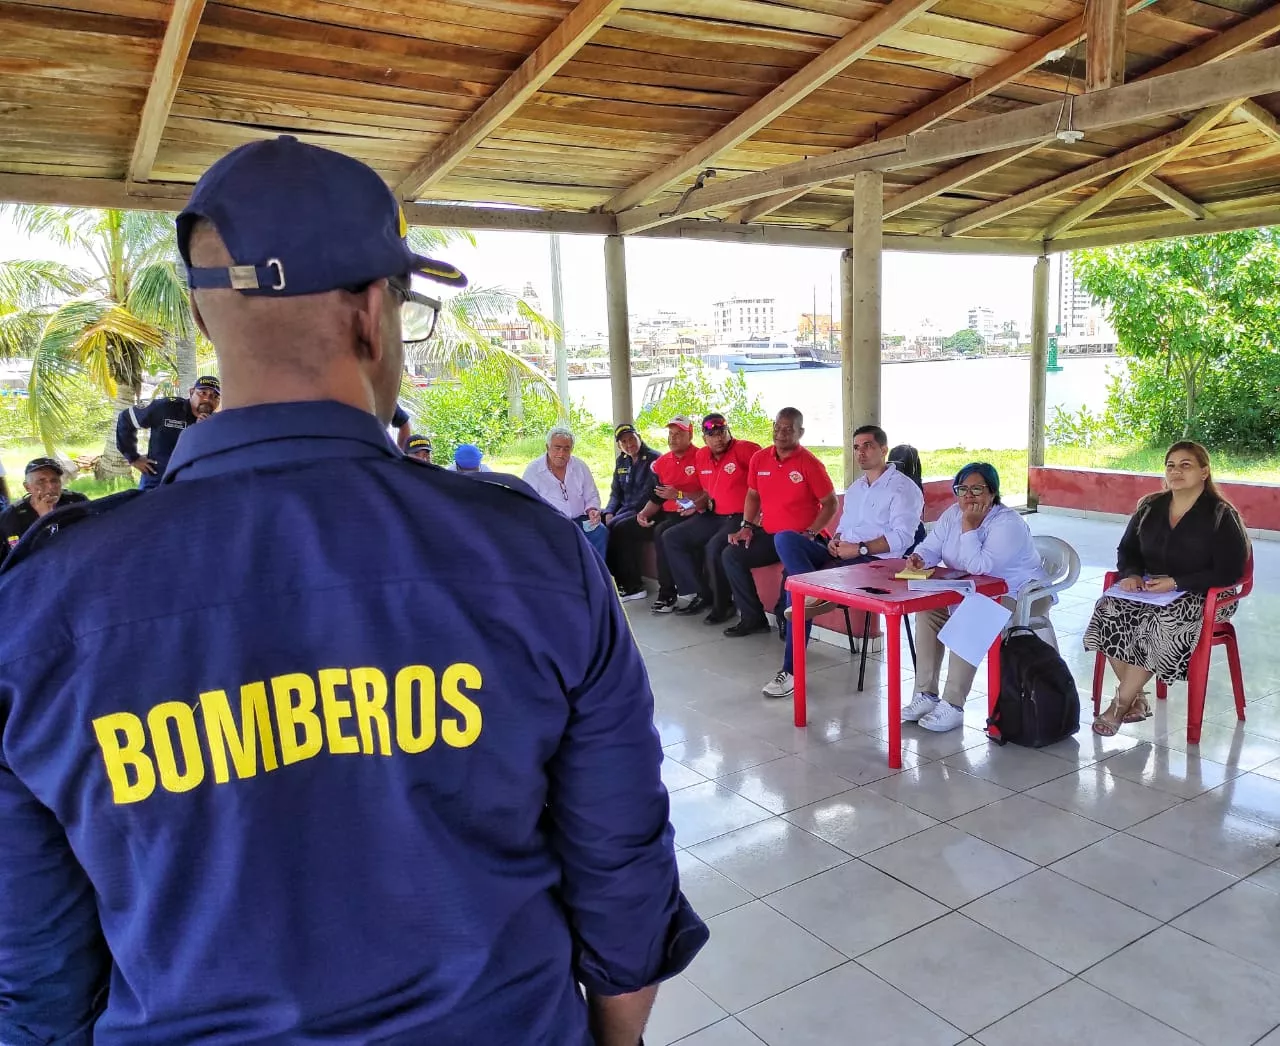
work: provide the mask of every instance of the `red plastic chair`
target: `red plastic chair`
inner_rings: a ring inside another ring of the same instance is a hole
[[[1188,715],[1187,738],[1189,744],[1198,744],[1200,740],[1212,648],[1219,645],[1225,646],[1227,655],[1238,719],[1245,721],[1245,699],[1244,684],[1235,629],[1231,622],[1216,622],[1217,611],[1244,598],[1250,593],[1253,583],[1253,558],[1250,550],[1243,578],[1235,585],[1210,589],[1206,598],[1201,633],[1191,657],[1188,674]],[[1096,656],[1093,683],[1093,702],[1095,716],[1099,714],[1106,663],[1105,655],[1099,651]],[[1157,678],[1156,691],[1158,700],[1167,698],[1167,683]],[[1118,579],[1118,573],[1112,570],[1104,578],[1104,591]]]

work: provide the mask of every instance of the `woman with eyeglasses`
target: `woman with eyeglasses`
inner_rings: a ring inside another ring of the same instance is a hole
[[[1237,511],[1218,491],[1213,481],[1208,451],[1195,441],[1178,441],[1166,453],[1164,491],[1142,498],[1117,548],[1118,587],[1127,592],[1184,593],[1163,606],[1104,595],[1098,602],[1084,636],[1085,649],[1105,653],[1119,683],[1113,701],[1094,721],[1093,732],[1112,737],[1124,723],[1140,722],[1151,714],[1144,688],[1153,676],[1166,682],[1186,681],[1192,652],[1202,629],[1205,599],[1210,588],[1234,585],[1243,576],[1249,552],[1249,539]],[[1218,610],[1218,621],[1232,617],[1238,604],[1232,603]]]
[[[998,472],[991,464],[977,461],[959,470],[952,485],[957,501],[941,515],[931,532],[906,561],[916,570],[940,565],[969,573],[996,576],[1005,581],[1009,594],[999,600],[1012,610],[1018,593],[1027,583],[1048,581],[1030,530],[1020,514],[1001,503]],[[963,725],[963,709],[977,671],[975,667],[953,653],[948,658],[945,690],[939,691],[943,646],[937,635],[948,620],[948,608],[917,614],[915,699],[903,712],[903,719],[935,732],[947,732]],[[1045,618],[1054,600],[1050,596],[1031,605],[1032,617]]]

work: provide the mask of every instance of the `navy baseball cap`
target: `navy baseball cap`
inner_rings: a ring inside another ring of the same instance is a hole
[[[288,296],[316,294],[342,288],[358,288],[383,278],[416,274],[456,287],[466,287],[467,277],[453,265],[414,253],[407,241],[408,226],[397,200],[383,179],[365,163],[340,153],[301,142],[287,135],[240,146],[213,164],[199,181],[176,223],[179,249],[185,264],[190,288],[232,288],[247,294]],[[207,219],[217,230],[235,264],[229,267],[191,268],[189,234],[199,218]]]
[[[55,471],[61,475],[63,471],[62,467],[56,459],[49,457],[39,457],[28,462],[25,468],[24,475],[30,475],[35,472],[43,470],[51,470]]]
[[[406,453],[411,454],[424,451],[427,452],[432,452],[432,444],[430,439],[423,435],[415,434],[410,436],[405,449]]]
[[[193,389],[201,389],[211,391],[220,395],[220,381],[217,376],[205,375],[197,378],[193,385]]]
[[[619,441],[625,436],[633,434],[638,435],[638,433],[634,426],[628,423],[624,423],[617,426],[614,431],[615,441]]]
[[[702,420],[702,428],[704,433],[709,434],[723,428],[727,428],[727,421],[724,415],[717,412],[706,414]]]

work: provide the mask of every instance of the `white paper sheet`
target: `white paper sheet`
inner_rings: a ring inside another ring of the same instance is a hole
[[[1150,605],[1163,606],[1170,604],[1183,595],[1184,593],[1177,589],[1167,592],[1150,592],[1143,590],[1132,592],[1123,590],[1116,584],[1105,590],[1104,595]]]
[[[976,584],[973,580],[961,579],[917,579],[906,582],[909,591],[935,592],[940,591],[956,591],[966,594],[972,594],[976,592]]]
[[[950,650],[967,662],[976,667],[980,664],[994,641],[1012,616],[1012,611],[991,598],[974,593],[966,596],[962,602],[952,610],[949,620],[938,634],[939,640]]]

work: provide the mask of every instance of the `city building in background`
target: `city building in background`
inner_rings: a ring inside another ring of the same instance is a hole
[[[969,329],[979,334],[985,342],[991,342],[995,337],[999,330],[994,310],[985,306],[972,306],[968,311],[967,325]]]
[[[728,300],[713,303],[713,331],[716,341],[721,344],[748,339],[768,338],[775,332],[775,298],[741,298],[734,296]]]

